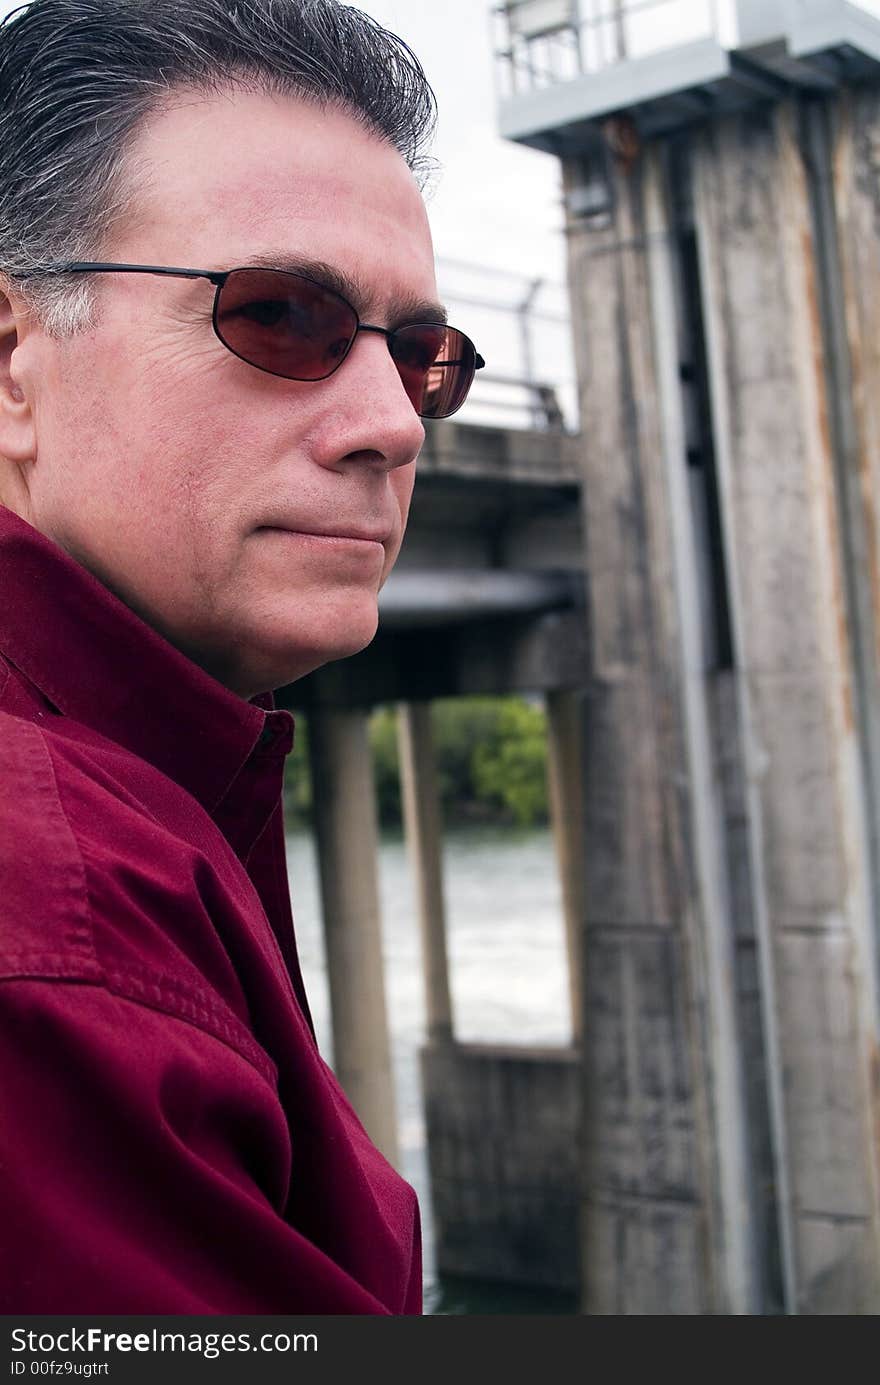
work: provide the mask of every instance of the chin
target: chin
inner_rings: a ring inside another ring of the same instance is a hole
[[[277,649],[267,653],[268,657],[257,681],[262,684],[261,692],[274,690],[294,682],[326,664],[348,658],[360,652],[372,642],[378,626],[378,611],[374,599],[371,613],[365,613],[365,619],[330,622],[322,629],[316,629],[312,641],[302,640],[303,630],[297,630],[298,640],[295,648]]]

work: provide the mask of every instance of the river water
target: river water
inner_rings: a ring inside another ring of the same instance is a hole
[[[570,1043],[571,1027],[560,889],[550,831],[483,828],[451,830],[444,839],[444,869],[450,978],[456,1039],[464,1041],[553,1045]],[[384,836],[379,853],[386,986],[403,1173],[418,1193],[423,1221],[426,1313],[547,1313],[576,1311],[565,1297],[440,1278],[436,1269],[417,1050],[424,1040],[425,1015],[420,943],[414,888],[404,843],[400,837]],[[287,841],[288,865],[301,964],[321,1052],[332,1066],[333,1057],[316,856],[310,833],[290,832]]]

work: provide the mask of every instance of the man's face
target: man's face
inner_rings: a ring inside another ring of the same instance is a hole
[[[182,651],[243,697],[290,682],[322,663],[361,650],[375,634],[378,591],[393,564],[403,537],[423,430],[381,335],[361,332],[339,371],[321,382],[295,382],[262,373],[226,351],[211,329],[214,288],[208,281],[114,274],[98,276],[99,310],[94,328],[59,342],[25,323],[11,371],[32,410],[36,457],[18,469],[28,492],[22,516],[61,545]],[[302,259],[331,264],[361,285],[364,301],[355,304],[363,321],[385,327],[400,325],[404,300],[436,298],[431,240],[420,194],[401,157],[344,115],[284,98],[233,92],[212,98],[181,95],[143,128],[133,147],[136,194],[131,215],[103,251],[110,261],[215,269],[246,266],[258,257],[285,268]]]

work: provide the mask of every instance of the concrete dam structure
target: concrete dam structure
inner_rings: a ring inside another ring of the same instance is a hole
[[[393,1159],[395,1131],[382,982],[374,813],[365,722],[372,705],[399,702],[407,837],[417,878],[428,1025],[422,1068],[439,1270],[577,1291],[584,1314],[873,1314],[880,1310],[880,18],[847,0],[510,0],[498,6],[499,125],[504,135],[561,159],[581,432],[566,433],[553,409],[532,429],[483,428],[452,420],[430,427],[402,561],[383,592],[379,637],[361,656],[321,670],[283,695],[309,718],[337,1069],[372,1134]],[[570,1047],[542,1051],[457,1043],[446,959],[441,832],[427,711],[433,697],[513,690],[543,695],[548,713],[552,815],[563,891],[574,1037]]]

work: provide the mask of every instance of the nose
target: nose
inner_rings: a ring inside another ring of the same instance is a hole
[[[324,402],[333,418],[333,426],[326,430],[326,441],[319,445],[316,458],[325,465],[338,466],[355,462],[388,471],[414,462],[424,442],[425,429],[405,388],[388,348],[387,336],[377,332],[359,332],[346,358],[335,373],[315,388],[324,388]]]

